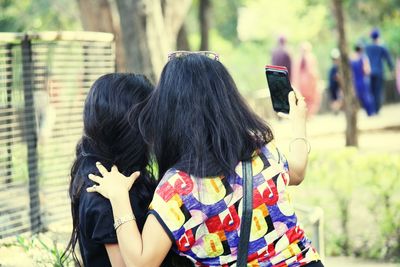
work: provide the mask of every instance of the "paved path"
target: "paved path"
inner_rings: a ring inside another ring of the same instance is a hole
[[[378,116],[371,117],[367,117],[361,109],[358,114],[359,144],[359,149],[371,152],[400,152],[400,104],[385,105]],[[336,149],[345,145],[345,134],[346,122],[344,112],[337,115],[325,114],[316,116],[310,119],[307,125],[308,133],[308,137],[312,145],[313,149]],[[284,120],[272,120],[270,123],[274,131],[277,141],[284,150],[291,138],[291,131],[289,123]]]

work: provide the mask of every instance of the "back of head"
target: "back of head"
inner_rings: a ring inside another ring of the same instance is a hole
[[[155,181],[147,169],[149,158],[149,153],[143,138],[140,133],[138,125],[139,114],[152,91],[153,87],[146,77],[142,75],[116,73],[103,75],[95,81],[90,90],[85,101],[83,119],[84,124],[83,135],[76,148],[76,158],[71,169],[71,179],[69,191],[71,202],[71,208],[73,220],[73,232],[67,250],[71,250],[73,254],[78,234],[79,214],[78,209],[81,192],[89,181],[86,177],[90,173],[98,173],[95,164],[96,160],[101,162],[108,168],[115,164],[123,174],[128,175],[137,170],[141,171],[141,176],[135,184],[141,204],[145,205],[149,203],[155,186]]]
[[[148,161],[146,147],[137,126],[137,119],[145,101],[151,94],[153,87],[146,77],[142,75],[115,73],[117,74],[107,74],[99,78],[93,85],[86,99],[84,109],[84,135],[81,140],[82,154],[90,158],[96,158],[104,163],[108,167],[113,164],[117,165],[123,173],[127,174],[132,171],[133,164],[138,169],[142,169],[146,168]]]
[[[361,53],[363,50],[363,46],[360,44],[356,44],[354,47],[354,51],[358,53]]]
[[[285,35],[280,35],[278,39],[278,43],[279,45],[284,46],[286,44],[287,40]]]
[[[380,32],[378,28],[374,28],[374,30],[373,28],[370,34],[371,39],[374,41],[376,41],[380,36]]]
[[[340,58],[340,53],[339,49],[335,48],[334,47],[331,51],[330,55],[331,57],[331,59],[336,60]]]
[[[233,173],[238,161],[249,158],[255,149],[260,147],[272,139],[272,132],[256,115],[251,112],[240,95],[232,78],[224,66],[218,61],[199,54],[190,54],[185,56],[175,58],[168,62],[162,72],[159,83],[143,112],[140,122],[148,127],[142,127],[145,135],[153,145],[155,155],[159,165],[160,176],[164,174],[168,169],[174,166],[191,174],[201,177]]]
[[[310,42],[306,41],[305,41],[301,43],[300,48],[301,54],[307,54],[312,52],[312,44]]]

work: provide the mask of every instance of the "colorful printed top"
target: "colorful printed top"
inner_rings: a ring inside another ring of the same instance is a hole
[[[236,177],[214,177],[199,179],[177,169],[170,169],[162,179],[154,195],[150,208],[150,213],[155,215],[172,240],[174,249],[181,255],[185,256],[192,260],[196,266],[236,266],[242,208],[242,163],[236,166]],[[248,257],[248,266],[303,266],[313,261],[319,260],[319,256],[298,225],[296,216],[288,194],[286,190],[289,183],[288,162],[273,144],[269,144],[258,151],[252,159],[253,177],[253,212]]]

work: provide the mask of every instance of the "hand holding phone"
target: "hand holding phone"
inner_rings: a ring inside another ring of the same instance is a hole
[[[293,91],[288,76],[288,72],[286,67],[282,66],[267,65],[265,68],[268,85],[270,92],[273,108],[277,112],[281,112],[287,114],[289,113],[290,108],[288,96],[289,92]]]

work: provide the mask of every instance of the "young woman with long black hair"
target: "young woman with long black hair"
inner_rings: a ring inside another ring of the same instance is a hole
[[[156,185],[156,181],[149,166],[149,155],[147,147],[139,131],[138,122],[138,117],[143,105],[153,90],[152,84],[142,75],[116,73],[105,75],[96,80],[89,92],[84,105],[83,120],[83,135],[76,148],[76,158],[72,166],[69,193],[71,200],[71,208],[73,223],[73,232],[65,255],[71,252],[76,261],[75,246],[78,241],[84,266],[125,266],[119,250],[116,233],[114,229],[111,206],[108,200],[99,195],[86,193],[86,188],[94,184],[86,177],[91,173],[98,173],[95,166],[95,162],[100,161],[109,168],[113,165],[119,165],[121,173],[128,175],[136,171],[140,171],[140,176],[135,184],[127,193],[135,215],[140,231],[144,224],[146,214]]]
[[[97,192],[110,199],[122,257],[128,266],[158,266],[171,247],[178,253],[187,257],[197,266],[236,266],[240,231],[243,189],[242,161],[251,161],[253,176],[253,214],[247,261],[249,266],[322,266],[317,253],[299,226],[286,189],[288,185],[297,185],[303,181],[307,162],[309,145],[307,141],[305,127],[307,111],[303,96],[289,94],[290,110],[289,118],[293,127],[293,138],[287,160],[274,145],[272,130],[247,107],[230,75],[214,53],[171,53],[170,60],[164,68],[158,85],[141,114],[140,125],[144,135],[152,145],[162,178],[155,192],[144,228],[141,234],[127,192],[139,175],[139,171],[129,175],[118,172],[117,165],[111,168],[95,163],[102,177],[92,174],[88,177],[97,184],[87,189],[88,192]]]

